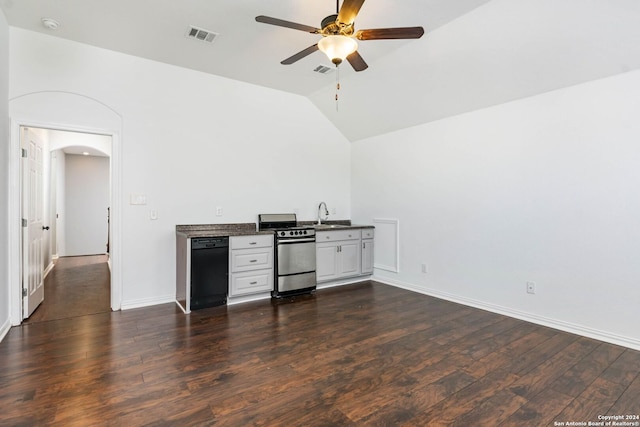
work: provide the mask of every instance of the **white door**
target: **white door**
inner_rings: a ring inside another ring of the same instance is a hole
[[[22,168],[23,177],[22,182],[23,249],[22,264],[23,294],[23,318],[28,318],[44,299],[43,262],[43,177],[43,143],[31,129],[24,128],[21,134],[21,146],[27,153],[23,151]]]

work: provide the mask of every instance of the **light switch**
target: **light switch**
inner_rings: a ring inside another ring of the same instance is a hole
[[[142,195],[132,194],[130,196],[130,205],[146,205],[146,195]]]
[[[153,220],[157,220],[158,218],[157,211],[155,210],[151,210],[150,213],[150,219]]]

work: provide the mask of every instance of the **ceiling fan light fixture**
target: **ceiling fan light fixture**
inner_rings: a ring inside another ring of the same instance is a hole
[[[323,37],[318,43],[319,50],[326,54],[329,59],[336,65],[340,64],[349,55],[357,50],[357,42],[352,38],[341,35],[329,35]]]

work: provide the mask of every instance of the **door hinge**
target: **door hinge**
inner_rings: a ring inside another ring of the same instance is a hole
[[[22,158],[26,158],[28,157],[28,153],[27,149],[22,148],[21,151],[21,156]]]
[[[26,227],[28,226],[28,222],[26,218],[25,220],[24,217],[21,221],[21,223],[22,227]]]
[[[22,296],[23,298],[27,297],[27,290],[28,289],[24,288],[22,290]]]

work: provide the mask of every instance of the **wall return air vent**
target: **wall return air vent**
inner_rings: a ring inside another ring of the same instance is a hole
[[[185,35],[188,38],[202,41],[212,43],[219,35],[219,34],[211,31],[192,26],[190,26],[187,31]]]

